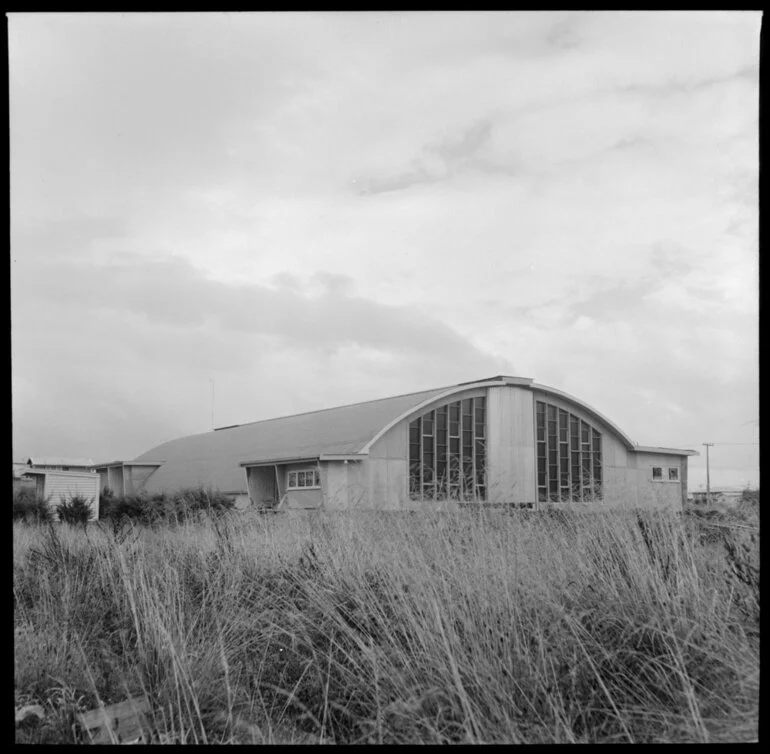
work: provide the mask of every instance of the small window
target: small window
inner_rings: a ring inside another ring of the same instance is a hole
[[[668,470],[668,476],[669,480],[675,481],[679,481],[679,469],[675,467],[670,467]]]
[[[662,472],[662,467],[653,467],[652,470],[652,478],[662,480],[663,477]]]
[[[320,471],[317,469],[311,469],[288,472],[288,489],[317,488],[321,486],[320,481]]]

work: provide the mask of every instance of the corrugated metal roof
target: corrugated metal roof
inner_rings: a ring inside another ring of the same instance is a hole
[[[27,468],[23,473],[24,476],[33,476],[37,475],[52,476],[59,476],[77,478],[96,478],[98,475],[94,472],[86,470],[64,470],[40,468]]]
[[[88,458],[46,457],[30,457],[27,461],[28,465],[40,467],[66,466],[73,467],[91,467],[93,463],[92,459]]]
[[[204,485],[219,489],[224,492],[245,492],[245,473],[239,463],[271,459],[311,458],[326,454],[355,454],[389,422],[404,412],[450,388],[443,387],[425,391],[240,425],[177,439],[158,446],[137,457],[135,461],[164,461],[163,465],[149,477],[146,487],[149,491]]]

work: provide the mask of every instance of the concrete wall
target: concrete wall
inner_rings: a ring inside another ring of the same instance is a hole
[[[533,391],[515,386],[489,387],[487,398],[487,448],[488,466],[487,470],[488,498],[489,502],[531,502],[537,500],[536,482],[535,416]]]
[[[404,420],[397,424],[371,446],[363,471],[367,480],[366,492],[370,500],[375,501],[378,509],[396,510],[402,508],[408,499],[408,421]],[[426,413],[432,408],[425,408]]]
[[[682,456],[652,453],[633,453],[636,457],[637,491],[637,504],[644,507],[669,508],[679,509],[682,505],[683,497],[686,497],[686,487],[682,482]],[[678,468],[680,479],[676,481],[669,481],[668,476],[668,468]],[[653,480],[652,475],[652,467],[661,467],[663,471],[663,480]]]
[[[323,503],[323,499],[322,488],[298,489],[288,489],[288,475],[290,471],[300,470],[304,470],[315,467],[315,464],[302,463],[298,464],[284,464],[278,466],[278,470],[279,488],[282,488],[282,507],[287,508],[320,508]]]

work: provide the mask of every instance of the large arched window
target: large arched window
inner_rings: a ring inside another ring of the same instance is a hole
[[[453,499],[470,501],[486,499],[486,441],[485,437],[486,411],[485,397],[476,397],[450,403],[428,412],[411,422],[409,426],[409,438],[410,498],[417,500]]]
[[[554,405],[537,400],[536,409],[538,501],[589,501],[602,499],[602,437],[600,432],[582,419]]]

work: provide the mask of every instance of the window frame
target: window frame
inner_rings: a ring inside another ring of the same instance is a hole
[[[680,482],[679,473],[679,467],[668,467],[668,481]]]
[[[652,466],[651,469],[652,477],[653,481],[664,481],[663,474],[663,466]]]
[[[310,490],[321,489],[320,469],[317,465],[300,469],[292,469],[287,471],[286,485],[286,489],[294,491],[299,490]],[[310,475],[311,484],[308,484],[308,475]],[[299,483],[302,478],[302,484]]]
[[[457,396],[428,410],[413,418],[407,423],[408,459],[408,499],[418,502],[441,500],[456,500],[462,502],[485,502],[487,498],[487,475],[486,430],[487,404],[486,395],[473,394],[469,396]]]
[[[536,475],[536,491],[538,503],[551,503],[602,502],[604,498],[603,479],[603,432],[592,422],[587,421],[570,407],[541,397],[536,397],[534,410]]]

